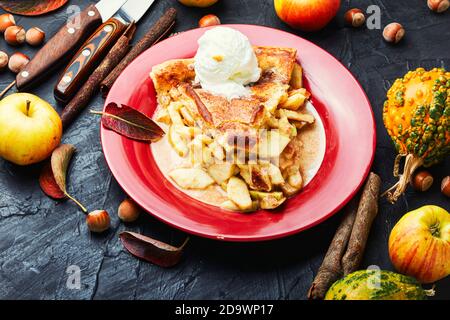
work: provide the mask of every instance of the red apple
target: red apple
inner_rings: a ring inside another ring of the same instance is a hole
[[[336,15],[340,7],[340,0],[274,0],[275,9],[278,17],[292,27],[305,31],[317,31],[325,27]]]
[[[401,273],[412,276],[422,283],[431,283],[441,279],[450,274],[450,214],[445,210],[439,207],[429,205],[410,212],[403,216],[393,229],[390,235],[389,242],[389,254],[392,262],[396,269]]]

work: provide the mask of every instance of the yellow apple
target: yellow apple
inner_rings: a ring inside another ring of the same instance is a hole
[[[50,156],[52,152],[60,143],[62,135],[62,123],[58,114],[49,103],[34,95],[25,93],[17,93],[8,96],[0,101],[0,156],[9,161],[18,165],[28,165],[39,162]]]
[[[400,219],[391,232],[389,240],[389,253],[392,263],[399,272],[414,277],[421,283],[431,283],[441,279],[450,274],[450,214],[445,210],[437,206],[428,205],[408,213]]]
[[[196,7],[208,7],[216,3],[219,0],[177,0],[181,3],[187,6]]]

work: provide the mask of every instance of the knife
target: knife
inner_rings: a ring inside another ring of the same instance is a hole
[[[19,90],[35,85],[51,71],[65,61],[76,50],[91,33],[96,28],[102,23],[106,21],[114,15],[127,0],[102,0],[96,4],[89,6],[78,15],[72,18],[37,52],[35,56],[18,74],[16,78],[16,85]]]
[[[70,62],[58,80],[54,90],[55,98],[61,102],[66,103],[75,95],[77,91],[88,77],[99,64],[129,24],[133,21],[136,23],[143,17],[155,0],[128,0],[116,13],[113,17],[101,25],[81,47]]]

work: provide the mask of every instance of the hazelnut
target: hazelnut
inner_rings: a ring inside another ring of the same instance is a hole
[[[120,205],[118,209],[118,215],[121,220],[125,222],[133,222],[137,220],[140,214],[141,210],[139,206],[133,201],[130,199],[125,199]]]
[[[24,54],[22,53],[18,52],[16,53],[15,53],[10,57],[8,66],[10,70],[14,73],[19,73],[21,69],[27,65],[30,60],[30,58]]]
[[[16,46],[24,43],[26,35],[25,30],[23,27],[19,26],[10,26],[5,30],[4,37],[6,42],[11,45]]]
[[[199,20],[199,27],[204,28],[202,27],[207,27],[216,25],[220,25],[221,23],[220,19],[215,15],[211,14],[207,14],[209,15],[206,15]]]
[[[105,231],[109,229],[110,227],[110,218],[108,213],[104,210],[96,210],[94,211],[89,213],[86,217],[86,222],[89,229],[92,232],[100,233]]]
[[[16,25],[15,24],[15,20],[13,16],[10,14],[6,13],[0,15],[0,32],[3,33],[8,27]]]
[[[441,191],[445,196],[450,197],[450,176],[446,176],[442,181],[441,186]]]
[[[448,0],[428,0],[427,2],[428,6],[430,9],[431,10],[438,13],[441,13],[447,10],[450,6],[450,1]]]
[[[398,43],[404,36],[405,34],[405,30],[401,24],[395,22],[389,24],[384,28],[383,35],[384,39],[388,42],[394,43]]]
[[[6,52],[0,51],[0,71],[6,68],[8,66],[9,58],[9,57]]]
[[[344,18],[347,25],[352,26],[356,28],[360,27],[365,23],[366,19],[366,18],[364,14],[360,9],[354,8],[349,10],[345,13],[345,14]]]
[[[37,27],[33,27],[26,32],[26,41],[29,45],[34,46],[38,46],[42,44],[44,42],[45,38],[45,32],[39,28]]]
[[[414,175],[413,179],[411,180],[411,184],[413,188],[417,191],[425,192],[426,191],[431,188],[432,185],[434,181],[433,176],[427,171],[423,170]]]

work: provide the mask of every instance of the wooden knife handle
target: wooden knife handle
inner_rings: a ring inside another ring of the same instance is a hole
[[[100,13],[94,5],[90,5],[85,10],[80,13],[79,17],[74,17],[65,25],[37,52],[35,56],[18,74],[16,78],[16,85],[19,90],[32,86],[49,74],[51,70],[70,58],[70,54],[74,52],[91,33],[97,27],[102,23],[102,19]]]
[[[68,65],[56,84],[54,91],[55,98],[63,103],[67,103],[73,97],[93,71],[100,63],[107,53],[122,34],[127,26],[117,19],[113,18],[101,25],[87,41],[82,46]]]

